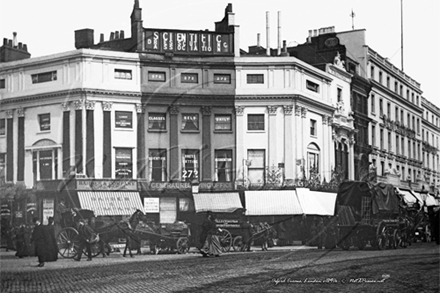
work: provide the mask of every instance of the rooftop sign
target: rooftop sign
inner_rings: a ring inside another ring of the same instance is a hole
[[[152,52],[173,52],[176,54],[185,54],[218,55],[230,55],[234,54],[233,47],[233,34],[227,33],[222,33],[206,31],[188,31],[174,30],[152,29],[144,29],[145,43],[144,50]]]

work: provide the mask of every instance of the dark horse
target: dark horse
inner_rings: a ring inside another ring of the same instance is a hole
[[[109,243],[114,239],[119,238],[126,238],[126,243],[123,255],[125,258],[126,254],[126,250],[129,249],[130,256],[133,257],[131,250],[131,246],[137,246],[138,254],[140,251],[140,241],[136,241],[134,235],[134,231],[139,222],[145,217],[144,213],[140,210],[136,210],[128,219],[124,219],[118,222],[108,223],[94,229],[99,235],[100,239],[99,244],[100,254],[101,252],[104,258],[106,255],[106,250],[110,247]]]

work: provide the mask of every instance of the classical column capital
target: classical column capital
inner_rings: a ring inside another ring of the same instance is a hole
[[[24,108],[21,107],[17,109],[17,113],[18,117],[23,117],[25,116],[25,112]]]
[[[300,116],[301,112],[301,109],[302,107],[298,105],[295,105],[295,114],[296,116]]]
[[[293,106],[291,105],[283,105],[284,113],[286,115],[292,115],[293,110]]]
[[[135,104],[136,110],[136,112],[139,113],[144,113],[145,109],[144,104],[138,103]]]
[[[308,109],[306,107],[302,107],[301,110],[301,116],[302,118],[306,118],[306,116]]]
[[[77,100],[73,102],[74,104],[75,110],[82,110],[84,107],[84,100],[80,99],[82,100]]]
[[[95,101],[86,100],[85,102],[85,106],[86,110],[94,110],[95,106]]]
[[[178,105],[171,105],[170,107],[169,105],[169,110],[170,114],[176,115],[179,114],[180,110],[180,106]]]
[[[212,109],[212,107],[210,106],[202,106],[201,111],[202,109],[202,115],[211,115]]]
[[[322,120],[322,124],[324,125],[328,125],[329,121],[329,116],[325,115],[323,115]]]
[[[102,102],[102,107],[103,111],[111,111],[112,107],[112,102]]]
[[[63,111],[70,111],[70,107],[71,103],[69,102],[64,102],[62,103],[61,104],[61,105],[63,109]]]
[[[9,119],[13,118],[13,110],[7,110],[6,113],[6,118]]]
[[[269,115],[274,116],[278,113],[277,112],[278,106],[267,106],[269,114]]]
[[[237,106],[236,105],[235,110],[237,116],[242,116],[244,112],[244,107],[242,106]]]

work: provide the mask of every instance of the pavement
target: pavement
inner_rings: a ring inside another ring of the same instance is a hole
[[[108,256],[104,258],[102,255],[94,257],[92,261],[86,261],[84,254],[80,262],[59,256],[58,260],[54,262],[46,262],[44,267],[35,267],[38,265],[38,261],[37,257],[29,257],[19,258],[15,256],[16,251],[10,250],[8,251],[4,248],[0,248],[0,273],[7,272],[20,272],[38,270],[54,270],[70,268],[76,268],[90,266],[103,266],[121,263],[131,262],[160,261],[164,261],[176,259],[186,259],[200,257],[199,252],[193,247],[187,254],[167,253],[161,253],[157,255],[150,254],[144,251],[142,255],[136,255],[132,258],[129,256],[123,257],[122,252],[113,252]],[[282,251],[307,250],[313,250],[318,248],[314,247],[301,245],[297,245],[293,246],[275,246],[268,249],[268,251]],[[266,253],[258,247],[252,247],[251,252],[229,252],[226,254]]]

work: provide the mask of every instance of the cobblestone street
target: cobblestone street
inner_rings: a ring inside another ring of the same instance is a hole
[[[406,249],[376,251],[367,248],[363,251],[322,250],[306,247],[278,247],[267,252],[256,251],[249,253],[227,253],[218,258],[203,258],[197,254],[191,253],[184,255],[169,254],[165,255],[144,255],[133,258],[124,258],[119,254],[114,254],[107,258],[94,258],[92,262],[76,262],[70,259],[61,259],[56,262],[48,263],[42,268],[36,268],[36,258],[16,259],[13,252],[1,251],[1,292],[293,292],[414,292],[439,292],[439,246],[432,243],[416,243]]]

